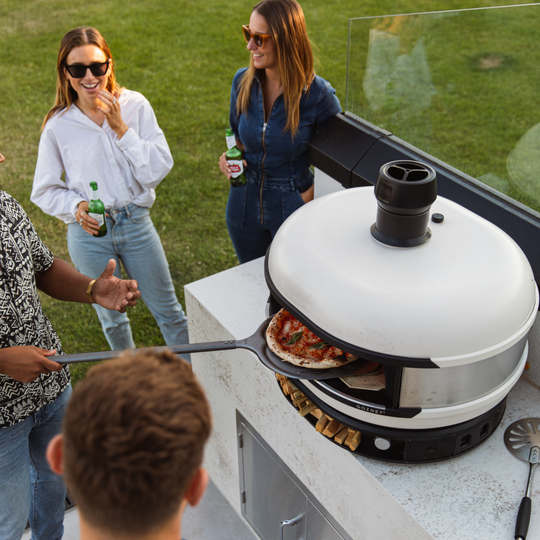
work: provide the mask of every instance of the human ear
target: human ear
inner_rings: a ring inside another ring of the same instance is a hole
[[[49,443],[46,452],[46,457],[50,467],[53,472],[59,475],[63,475],[63,438],[62,434],[57,434]]]
[[[209,481],[209,477],[207,471],[201,467],[197,471],[193,477],[189,485],[184,497],[187,501],[190,506],[196,506],[200,501],[207,487]]]

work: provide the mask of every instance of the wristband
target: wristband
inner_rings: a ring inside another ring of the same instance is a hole
[[[96,281],[95,279],[91,281],[90,281],[86,290],[86,294],[88,298],[90,303],[95,303],[92,296],[92,290],[93,286]]]

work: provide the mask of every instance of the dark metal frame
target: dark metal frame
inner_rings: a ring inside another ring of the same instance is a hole
[[[396,160],[414,160],[426,163],[435,169],[437,176],[437,190],[439,195],[454,201],[498,226],[517,242],[527,257],[532,267],[536,282],[540,284],[540,218],[524,207],[492,189],[477,182],[463,173],[411,146],[387,132],[367,123],[339,113],[327,122],[323,129],[316,134],[310,145],[310,158],[313,165],[339,182],[346,188],[374,185],[381,167],[388,162]]]

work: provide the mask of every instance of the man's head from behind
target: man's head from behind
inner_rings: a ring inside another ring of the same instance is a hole
[[[53,439],[48,454],[52,469],[64,474],[66,483],[78,506],[83,520],[92,528],[119,536],[128,535],[142,536],[159,530],[178,514],[185,503],[196,504],[205,490],[207,477],[201,467],[204,446],[211,431],[210,409],[203,391],[187,363],[169,352],[132,354],[94,367],[77,386],[65,414],[62,438]]]

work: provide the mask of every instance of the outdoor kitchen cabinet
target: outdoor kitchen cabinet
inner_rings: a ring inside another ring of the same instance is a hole
[[[331,518],[319,504],[310,499],[310,494],[284,463],[260,437],[257,433],[241,415],[237,412],[241,507],[243,516],[263,540],[351,540],[345,533],[340,534],[330,522]]]

